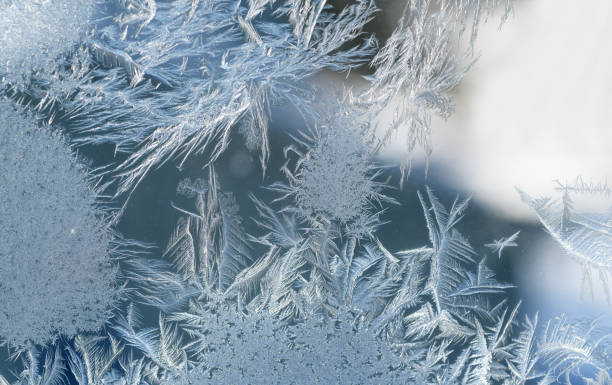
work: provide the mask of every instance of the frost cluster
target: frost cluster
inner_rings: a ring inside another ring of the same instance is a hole
[[[318,139],[313,148],[301,162],[301,167],[296,177],[296,204],[307,213],[314,215],[319,214],[342,222],[346,222],[365,213],[370,199],[375,198],[374,184],[367,174],[369,170],[369,151],[362,141],[360,135],[349,130],[340,128],[335,130],[331,129],[324,132]]]
[[[0,0],[0,85],[8,84],[20,88],[28,84],[32,75],[37,72],[43,72],[50,73],[57,69],[60,56],[71,50],[79,43],[85,32],[92,14],[93,2],[88,0]]]
[[[111,237],[101,211],[97,208],[96,195],[84,170],[62,137],[47,127],[39,128],[34,118],[23,114],[5,100],[0,100],[0,194],[3,198],[0,205],[0,336],[12,346],[22,347],[30,343],[43,344],[62,335],[73,336],[79,332],[99,329],[108,319],[110,309],[116,296],[115,275],[109,259],[109,244]]]
[[[376,224],[382,203],[397,203],[392,199],[386,196],[382,192],[386,186],[380,179],[381,169],[373,160],[374,149],[372,145],[372,137],[365,132],[362,126],[340,114],[327,124],[316,127],[310,135],[306,135],[296,144],[284,149],[287,156],[296,155],[295,166],[291,168],[289,159],[283,169],[287,178],[287,183],[275,183],[269,188],[282,194],[281,200],[292,199],[285,207],[286,211],[295,211],[300,217],[311,221],[336,222],[346,227],[353,233],[367,233],[372,231]]]
[[[199,328],[193,330],[203,337],[194,343],[194,347],[198,352],[200,365],[166,382],[167,385],[234,384],[396,384],[404,383],[401,377],[400,362],[382,340],[377,340],[367,329],[352,328],[349,318],[342,319],[318,320],[312,318],[302,323],[284,327],[266,318],[245,316],[229,306],[222,304],[204,308],[198,320]]]

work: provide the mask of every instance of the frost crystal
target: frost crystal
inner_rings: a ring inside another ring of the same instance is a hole
[[[484,245],[498,254],[498,258],[501,259],[502,253],[505,248],[510,247],[515,247],[519,245],[515,242],[517,238],[521,231],[517,231],[517,232],[506,238],[502,238],[498,240],[496,240],[491,243]]]
[[[5,101],[0,101],[0,194],[3,198],[0,203],[0,289],[0,334],[11,346],[22,347],[30,343],[42,344],[61,335],[73,336],[78,332],[98,329],[107,321],[109,309],[115,298],[114,272],[109,260],[109,244],[111,237],[97,204],[95,191],[91,188],[87,176],[68,146],[59,135],[38,127],[35,119],[23,115]]]
[[[239,272],[252,263],[249,248],[245,241],[245,235],[242,226],[242,220],[238,214],[238,208],[232,195],[219,191],[215,170],[210,170],[208,181],[197,179],[193,181],[188,179],[181,181],[177,189],[180,194],[195,198],[195,212],[177,208],[189,216],[180,219],[164,253],[164,257],[171,260],[186,280],[192,283],[201,290],[212,290],[225,291]]]

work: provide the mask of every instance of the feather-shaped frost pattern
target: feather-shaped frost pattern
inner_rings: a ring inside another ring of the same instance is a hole
[[[234,281],[237,275],[252,264],[250,246],[245,242],[246,236],[243,229],[236,202],[231,195],[220,191],[214,169],[211,169],[208,180],[183,180],[179,186],[178,192],[195,199],[195,208],[193,212],[177,207],[178,211],[189,214],[179,220],[164,253],[164,258],[173,262],[176,270],[190,282],[203,289],[225,291]]]
[[[181,163],[194,153],[207,152],[212,163],[228,146],[233,126],[242,125],[250,143],[258,143],[262,165],[265,169],[269,155],[268,124],[271,103],[287,102],[309,116],[311,108],[305,96],[312,92],[304,80],[323,70],[346,71],[367,62],[375,47],[371,39],[360,41],[364,26],[372,17],[376,9],[373,0],[359,0],[350,3],[338,13],[333,13],[324,2],[256,2],[176,0],[168,3],[148,2],[155,5],[146,11],[136,12],[147,7],[126,5],[134,16],[116,19],[119,23],[104,23],[102,42],[90,46],[95,64],[107,69],[81,84],[75,96],[66,101],[66,109],[80,112],[73,118],[72,130],[80,133],[83,144],[109,142],[131,155],[113,173],[119,180],[118,194],[130,193],[150,170],[171,159],[176,159]],[[126,78],[130,85],[129,91],[117,99],[118,88]],[[96,102],[102,99],[111,107],[100,109]]]

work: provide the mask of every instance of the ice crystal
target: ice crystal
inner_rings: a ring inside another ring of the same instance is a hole
[[[21,113],[7,101],[1,100],[0,106],[0,192],[3,198],[0,204],[0,285],[1,291],[0,334],[11,346],[22,347],[30,343],[42,344],[61,335],[73,336],[78,332],[98,329],[107,321],[110,308],[116,296],[114,273],[109,257],[111,234],[96,200],[97,196],[84,169],[61,136],[51,131],[48,127],[38,128],[36,120]]]
[[[517,232],[506,238],[502,238],[494,241],[495,242],[484,245],[498,254],[498,258],[501,259],[501,256],[504,249],[508,247],[515,247],[519,245],[515,242],[517,238],[521,231],[517,231]]]
[[[189,215],[179,221],[175,230],[169,241],[163,257],[173,262],[178,272],[188,281],[196,285],[202,290],[216,290],[223,292],[233,283],[236,276],[244,269],[252,264],[249,247],[244,240],[245,236],[237,206],[232,196],[220,191],[214,170],[210,170],[208,181],[200,179],[193,181],[188,179],[181,182],[178,188],[179,193],[195,198],[195,212],[191,212],[178,208]]]

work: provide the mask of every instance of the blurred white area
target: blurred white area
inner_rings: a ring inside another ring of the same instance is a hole
[[[582,286],[583,269],[580,264],[571,259],[552,238],[546,237],[532,245],[527,245],[526,250],[529,257],[526,263],[520,265],[518,274],[519,278],[518,286],[521,298],[524,298],[531,313],[539,312],[549,316],[565,313],[570,318],[592,317],[602,317],[601,321],[607,326],[612,327],[612,308],[607,301],[607,296],[597,271],[591,271],[591,285]]]
[[[457,112],[448,122],[434,121],[433,152],[431,161],[447,169],[444,176],[455,187],[473,193],[473,197],[497,214],[520,220],[535,220],[535,216],[521,201],[514,188],[518,187],[533,196],[549,196],[554,193],[552,181],[556,179],[569,182],[581,175],[585,181],[612,181],[612,68],[612,1],[594,0],[580,5],[569,1],[539,0],[517,2],[514,14],[499,31],[498,18],[493,18],[481,28],[477,44],[479,59],[457,90],[456,98]],[[386,157],[403,154],[401,133],[387,148]]]

